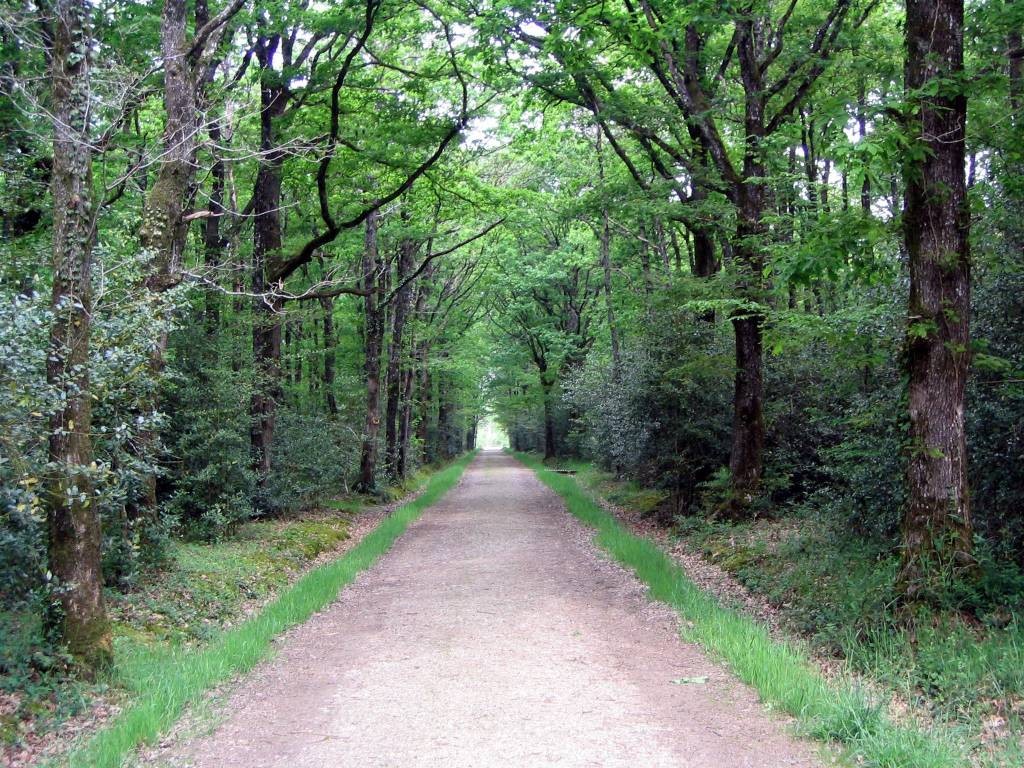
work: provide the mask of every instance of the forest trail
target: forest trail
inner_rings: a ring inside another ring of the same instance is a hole
[[[753,693],[679,637],[674,614],[649,601],[633,576],[597,553],[588,531],[566,512],[558,497],[509,455],[483,451],[469,467],[459,485],[408,529],[390,552],[346,590],[329,608],[283,638],[277,656],[241,683],[228,700],[222,722],[212,733],[171,749],[169,765],[202,768],[361,766],[557,766],[738,768],[822,765],[814,747],[788,736],[784,722],[764,713]]]

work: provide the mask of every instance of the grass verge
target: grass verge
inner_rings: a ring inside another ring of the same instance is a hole
[[[133,649],[118,661],[116,672],[126,687],[139,694],[139,698],[105,728],[69,754],[68,765],[72,768],[116,768],[133,749],[152,740],[176,721],[187,705],[197,701],[203,693],[234,675],[248,671],[267,655],[272,639],[286,630],[303,622],[334,599],[342,588],[352,581],[358,573],[372,565],[425,509],[439,500],[457,481],[472,458],[471,453],[432,476],[422,494],[399,508],[345,555],[306,574],[256,615],[233,629],[224,632],[201,648],[154,652],[143,648]]]
[[[823,741],[838,742],[858,764],[875,768],[955,768],[966,763],[964,752],[942,728],[927,732],[911,726],[894,723],[884,706],[853,685],[827,681],[799,648],[773,640],[766,629],[751,619],[725,607],[690,581],[680,567],[651,540],[631,534],[610,514],[600,507],[577,483],[573,477],[548,470],[537,457],[516,452],[515,456],[535,472],[541,481],[561,496],[569,511],[586,524],[596,529],[595,541],[648,586],[650,597],[665,602],[680,613],[684,620],[683,635],[723,661],[745,682],[757,690],[764,704],[795,716],[804,734]]]

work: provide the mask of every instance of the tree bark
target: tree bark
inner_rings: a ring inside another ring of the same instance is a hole
[[[423,463],[429,465],[436,461],[433,442],[431,438],[431,418],[433,409],[432,394],[432,380],[429,363],[430,347],[426,342],[422,342],[418,347],[417,360],[419,365],[418,374],[419,379],[418,383],[419,417],[417,427],[417,438],[421,447]]]
[[[552,397],[553,383],[547,379],[546,371],[542,370],[540,374],[540,380],[543,396],[544,434],[544,459],[552,459],[557,455],[556,432],[554,420],[554,411]]]
[[[603,274],[603,286],[605,297],[607,322],[609,327],[613,377],[617,381],[619,377],[621,365],[621,348],[618,328],[615,317],[614,304],[612,294],[612,270],[610,257],[611,239],[610,221],[607,208],[602,205],[601,215],[602,219],[599,239],[600,257]],[[600,184],[603,195],[605,177],[603,147],[603,133],[599,126],[596,132],[596,145]]]
[[[336,370],[336,347],[337,343],[333,313],[333,298],[324,297],[319,299],[323,314],[323,388],[325,395],[325,401],[328,413],[333,417],[338,414],[337,402],[335,392]]]
[[[379,305],[378,286],[381,269],[377,239],[379,215],[375,210],[366,218],[363,258],[363,287],[366,292],[364,299],[364,373],[366,380],[366,406],[363,439],[361,450],[360,469],[357,489],[366,494],[376,489],[377,446],[380,422],[380,362],[383,331],[383,316]]]
[[[304,355],[303,349],[304,333],[304,328],[302,315],[293,318],[290,323],[291,335],[290,349],[291,355],[291,380],[297,386],[302,384],[303,377]],[[296,405],[300,403],[300,396],[298,392],[296,394]]]
[[[254,386],[251,401],[251,451],[258,487],[263,488],[273,465],[272,452],[277,407],[283,396],[281,381],[282,320],[284,301],[271,293],[277,286],[267,281],[273,263],[279,256],[282,244],[281,220],[280,215],[284,153],[276,144],[276,121],[283,113],[287,99],[286,91],[273,69],[273,62],[280,41],[277,36],[262,38],[257,48],[257,57],[261,67],[260,158],[254,189],[254,228],[252,264],[253,320]]]
[[[401,405],[399,417],[397,474],[399,478],[405,478],[408,474],[410,466],[410,449],[412,418],[412,402],[415,378],[415,369],[410,366],[402,370],[401,399]]]
[[[419,368],[421,344],[414,337],[410,341],[410,346],[413,351],[411,363],[402,371],[402,383],[401,406],[399,421],[398,452],[398,461],[397,468],[399,477],[405,477],[409,471],[412,428],[413,392]],[[428,265],[416,291],[414,310],[414,318],[422,317],[430,287],[431,267]]]
[[[92,35],[87,22],[92,8],[83,0],[56,0],[50,61],[53,103],[53,167],[51,185],[53,204],[53,263],[52,316],[46,381],[61,394],[61,407],[51,416],[48,456],[53,468],[47,480],[46,505],[49,536],[49,568],[55,580],[60,615],[52,617],[71,654],[89,671],[109,663],[112,650],[102,591],[100,520],[89,469],[92,464],[89,353],[91,325],[91,282],[94,206],[92,179],[91,86]]]
[[[764,96],[760,67],[756,60],[753,21],[743,21],[736,26],[740,33],[738,47],[745,98],[743,183],[739,187],[737,197],[737,244],[734,250],[738,296],[754,305],[761,302],[764,264],[762,240],[768,231],[763,219],[765,207],[764,164],[761,158],[762,146],[766,133],[764,119]],[[762,337],[763,315],[754,308],[743,308],[734,312],[731,318],[734,330],[736,368],[733,399],[734,411],[730,467],[732,494],[730,506],[733,514],[740,514],[758,491],[763,472],[763,452],[765,436],[763,416],[763,370]]]
[[[954,571],[973,564],[971,513],[967,479],[967,454],[964,419],[964,394],[969,365],[970,266],[969,261],[969,212],[964,171],[967,98],[963,88],[963,0],[907,0],[905,88],[918,109],[909,119],[910,136],[920,144],[905,158],[904,237],[909,258],[910,280],[907,357],[911,452],[907,472],[908,498],[903,525],[901,584],[906,597],[913,600]]]
[[[222,219],[226,211],[225,205],[226,168],[218,146],[223,137],[219,121],[213,121],[210,125],[208,131],[215,155],[211,171],[212,181],[209,204],[210,216],[204,221],[203,230],[204,257],[206,267],[213,272],[220,268],[227,243],[222,235],[221,227]],[[208,290],[205,295],[204,315],[208,334],[213,337],[219,329],[221,298],[217,290]]]
[[[602,226],[600,234],[600,255],[603,274],[603,285],[606,308],[606,317],[609,329],[612,360],[612,367],[613,377],[618,380],[621,369],[621,346],[618,326],[616,321],[612,291],[612,271],[610,257],[610,239],[611,235],[607,211],[602,209]]]
[[[198,127],[196,85],[188,55],[189,45],[187,33],[188,17],[185,0],[165,0],[161,22],[161,52],[163,61],[165,126],[157,176],[144,201],[139,239],[142,253],[148,264],[144,285],[151,294],[159,295],[180,282],[188,225],[183,219],[184,211],[193,194]],[[151,425],[160,404],[153,392],[141,406],[148,419],[135,438],[132,449],[144,463],[156,461],[157,435]],[[139,497],[128,504],[127,517],[135,521],[153,520],[157,513],[157,483],[155,471],[146,471],[141,478],[142,489]],[[149,354],[149,371],[155,380],[164,369],[168,335],[165,330],[160,332]],[[168,307],[160,307],[167,321]]]
[[[653,309],[652,302],[653,300],[654,286],[651,270],[651,263],[648,231],[646,225],[641,225],[641,229],[640,238],[638,243],[644,292],[645,306],[648,316],[652,315]]]
[[[198,131],[196,85],[188,56],[186,1],[182,0],[165,0],[161,24],[161,49],[163,62],[165,125],[162,150],[156,179],[148,194],[143,208],[140,244],[149,264],[146,286],[153,291],[162,291],[178,282],[187,233],[187,222],[183,221],[183,214],[195,176],[195,159]]]
[[[440,459],[446,461],[458,453],[458,446],[461,442],[458,432],[455,427],[454,418],[455,403],[452,399],[450,389],[450,377],[447,373],[442,371],[438,381],[438,420],[436,436],[437,446],[435,453]]]
[[[402,368],[404,329],[411,305],[412,297],[412,283],[403,286],[403,282],[412,274],[414,269],[415,245],[413,241],[406,239],[400,243],[396,275],[396,282],[399,286],[394,299],[391,337],[386,378],[387,384],[387,399],[385,425],[386,463],[387,471],[391,477],[400,479],[402,475],[399,465],[399,416],[403,391],[404,372]]]
[[[867,138],[867,124],[865,83],[863,77],[858,82],[857,112],[858,134],[859,138],[863,141]],[[865,214],[870,214],[871,210],[871,187],[869,174],[865,170],[862,182],[860,196],[860,202],[862,210]]]

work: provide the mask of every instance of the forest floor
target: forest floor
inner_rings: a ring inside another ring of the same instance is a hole
[[[245,523],[227,539],[214,542],[172,541],[165,561],[126,591],[108,591],[108,607],[119,657],[141,649],[200,647],[257,612],[285,588],[320,564],[336,559],[356,545],[400,504],[416,496],[426,476],[423,472],[403,488],[389,489],[386,504],[358,496],[329,502],[323,508],[280,519]],[[115,671],[91,683],[63,675],[57,659],[46,668],[39,665],[44,646],[39,638],[38,615],[4,615],[0,616],[0,621],[13,631],[3,634],[0,648],[0,728],[0,767],[19,768],[62,757],[76,742],[103,727],[132,703],[132,693],[122,686]]]
[[[791,736],[786,719],[765,713],[756,695],[692,645],[680,640],[677,614],[647,599],[644,588],[630,573],[598,553],[589,530],[568,514],[558,496],[509,455],[481,452],[455,489],[423,515],[379,562],[349,586],[331,606],[278,640],[278,653],[230,692],[195,736],[183,735],[146,755],[151,765],[213,767],[357,765],[364,766],[464,766],[495,765],[771,767],[818,766],[831,761],[821,748]]]

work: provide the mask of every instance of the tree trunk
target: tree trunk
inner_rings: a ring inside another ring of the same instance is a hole
[[[48,455],[52,470],[47,479],[46,507],[49,536],[49,568],[55,580],[60,615],[52,617],[71,654],[89,671],[110,662],[112,650],[102,591],[101,526],[90,473],[92,464],[89,353],[91,325],[91,281],[94,207],[92,179],[92,148],[90,95],[92,35],[87,23],[92,10],[84,0],[55,0],[51,68],[54,147],[51,185],[53,204],[53,280],[50,346],[47,362],[47,381],[61,396],[62,407],[51,416]]]
[[[255,381],[251,404],[252,423],[251,444],[254,469],[257,473],[259,487],[263,486],[272,468],[272,451],[276,420],[276,410],[283,397],[280,364],[282,348],[282,329],[280,315],[283,311],[283,303],[278,299],[254,299],[253,340]]]
[[[165,125],[162,148],[156,179],[144,201],[140,233],[140,249],[148,264],[144,285],[150,293],[159,295],[179,282],[183,255],[186,246],[188,224],[183,219],[184,210],[192,196],[195,173],[196,138],[198,130],[196,88],[189,59],[187,33],[188,20],[185,0],[165,0],[161,23],[161,51],[163,60]],[[143,462],[151,463],[156,460],[157,434],[151,426],[159,406],[155,392],[147,396],[141,407],[147,418],[133,442],[133,450]],[[157,513],[157,485],[155,472],[146,471],[141,480],[142,489],[139,497],[128,504],[127,517],[131,520],[152,521]],[[164,368],[169,334],[161,330],[149,355],[149,369],[152,377],[157,380]],[[160,307],[165,316],[169,309]]]
[[[157,177],[147,196],[143,209],[140,244],[149,265],[146,286],[157,293],[179,282],[182,259],[187,237],[187,222],[183,221],[184,208],[191,196],[191,189],[195,175],[195,158],[198,132],[196,86],[188,55],[186,2],[182,0],[165,0],[161,25],[161,46],[164,75],[165,130]]]
[[[221,224],[226,210],[224,204],[226,173],[225,163],[220,154],[219,144],[222,138],[220,123],[214,120],[209,127],[209,136],[214,148],[215,156],[211,171],[212,183],[209,204],[210,215],[203,223],[203,237],[205,265],[213,274],[211,279],[217,280],[216,271],[220,268],[227,243],[221,234]],[[216,290],[206,290],[204,312],[206,329],[211,338],[219,330],[221,297]]]
[[[435,434],[436,446],[434,453],[440,460],[445,461],[452,457],[454,444],[453,437],[455,433],[454,426],[454,404],[450,395],[450,377],[448,373],[442,370],[438,376],[438,392],[437,397],[438,405],[437,429]]]
[[[366,380],[366,408],[363,439],[361,450],[360,470],[357,489],[365,493],[372,492],[376,486],[377,442],[380,423],[380,362],[383,331],[383,318],[378,302],[378,281],[382,278],[377,239],[379,215],[375,210],[366,220],[362,271],[363,275],[365,328],[364,333],[364,373]]]
[[[959,83],[963,73],[963,0],[907,0],[905,87],[918,108],[909,124],[912,138],[921,143],[905,159],[904,235],[910,264],[910,285],[907,354],[911,452],[907,471],[908,497],[903,526],[901,584],[907,597],[914,600],[954,571],[972,565],[972,535],[964,419],[964,396],[969,364],[970,271],[969,266],[969,211],[964,173],[967,97]],[[937,92],[928,86],[938,84]]]
[[[607,211],[602,210],[602,227],[600,235],[600,254],[603,271],[603,285],[605,297],[607,322],[609,328],[611,348],[613,377],[618,380],[621,368],[621,347],[618,327],[616,322],[612,292],[612,271],[610,259],[610,229]]]
[[[282,400],[281,369],[283,300],[271,294],[277,287],[270,277],[273,263],[279,255],[282,244],[280,211],[284,152],[275,145],[276,119],[283,113],[286,97],[283,86],[273,71],[273,62],[279,41],[276,36],[263,41],[257,52],[261,70],[261,155],[254,188],[254,232],[252,262],[253,322],[254,384],[251,402],[251,453],[259,489],[263,489],[273,465],[272,453],[277,407]]]
[[[763,452],[765,435],[763,417],[762,326],[763,318],[757,314],[746,313],[732,318],[736,349],[736,369],[734,387],[734,411],[730,465],[730,471],[734,496],[733,511],[739,511],[751,501],[758,488],[763,471]]]
[[[336,368],[336,347],[337,343],[334,323],[332,298],[323,297],[319,299],[323,314],[323,387],[328,414],[333,417],[338,414],[338,410],[335,392]]]
[[[291,332],[291,379],[297,387],[302,384],[303,376],[304,354],[303,347],[304,333],[303,319],[301,313],[290,322]],[[297,407],[301,402],[300,390],[295,393]]]
[[[693,236],[692,273],[697,278],[709,278],[716,274],[721,266],[716,255],[713,233],[710,227],[691,222],[687,227]],[[701,77],[705,76],[700,51],[703,46],[703,41],[692,26],[686,29],[685,43],[689,55],[697,67]],[[706,212],[699,210],[708,198],[708,188],[698,179],[693,179],[690,204],[696,211],[696,217],[707,217]],[[688,127],[689,136],[696,146],[701,148],[699,152],[701,166],[706,165],[709,159],[706,144],[697,125],[690,123]],[[702,314],[701,319],[711,322],[715,320],[714,310]]]
[[[397,474],[399,478],[404,478],[408,475],[409,465],[412,416],[412,401],[415,378],[415,370],[410,366],[402,370],[401,403],[399,418]]]
[[[323,377],[320,367],[321,357],[319,351],[325,348],[319,333],[321,326],[315,320],[309,323],[309,354],[304,356],[307,373],[306,377],[308,394],[311,412],[319,412],[316,404]]]
[[[654,223],[654,229],[655,245],[656,249],[666,281],[671,269],[668,244],[663,224],[660,218],[655,218]]]
[[[396,276],[396,282],[399,286],[394,301],[391,338],[386,379],[387,383],[387,398],[385,426],[386,464],[389,475],[394,478],[401,478],[402,474],[399,468],[399,416],[403,386],[402,358],[403,354],[403,334],[412,299],[412,288],[411,283],[403,287],[402,284],[414,271],[415,244],[410,240],[403,240],[400,245]]]
[[[619,333],[615,318],[614,305],[612,294],[612,271],[610,258],[611,236],[609,215],[606,208],[602,207],[602,222],[599,241],[601,265],[603,270],[603,284],[606,307],[606,315],[610,336],[613,378],[617,381],[619,377],[621,364],[621,351]],[[599,126],[596,131],[596,145],[600,185],[603,193],[605,176],[603,150],[603,133]]]
[[[431,438],[432,392],[432,382],[429,363],[430,346],[424,342],[420,347],[417,356],[419,367],[418,397],[419,401],[419,420],[417,426],[417,438],[421,447],[423,463],[428,465],[436,461],[436,456]]]
[[[865,82],[862,76],[858,84],[857,112],[858,134],[859,138],[863,141],[867,138],[867,126],[866,105]],[[865,171],[861,187],[860,198],[860,202],[862,210],[865,214],[870,214],[871,210],[871,187],[869,174]]]
[[[553,385],[546,377],[544,371],[541,371],[540,380],[543,393],[544,421],[544,458],[549,459],[553,458],[557,455],[556,434],[554,419],[554,411],[552,397],[552,391]]]
[[[695,277],[703,279],[712,277],[719,271],[721,266],[716,254],[714,238],[710,228],[691,224],[688,228],[693,235],[692,272]],[[701,184],[695,184],[692,192],[691,199],[696,207],[707,198],[708,192]],[[715,310],[708,310],[700,314],[699,319],[706,322],[714,323],[716,318]]]
[[[413,337],[410,341],[410,346],[413,351],[411,363],[402,371],[401,407],[399,421],[398,452],[398,463],[397,468],[399,477],[405,477],[409,471],[410,446],[412,430],[413,392],[420,363],[421,345]],[[417,289],[414,310],[414,318],[422,317],[429,291],[431,270],[429,264]]]
[[[651,263],[649,241],[649,235],[646,226],[641,225],[641,235],[639,241],[639,254],[640,258],[646,311],[649,317],[653,313],[652,300],[654,290],[653,279],[651,272]]]
[[[693,236],[693,247],[692,270],[695,277],[702,278],[709,278],[715,275],[720,269],[720,264],[716,255],[714,238],[708,228],[700,227],[691,227],[690,230]],[[699,319],[705,322],[714,323],[717,315],[713,309],[709,309],[699,314]],[[694,196],[696,197],[699,187],[695,187]],[[701,193],[706,197],[706,192]]]
[[[737,25],[739,39],[737,47],[745,95],[743,183],[737,189],[737,223],[734,267],[738,276],[737,295],[755,306],[763,300],[764,247],[762,241],[768,232],[763,217],[766,205],[765,169],[762,155],[765,136],[763,74],[757,61],[754,21],[746,20]],[[763,414],[762,328],[765,317],[752,307],[735,310],[731,319],[734,329],[736,367],[734,389],[734,411],[730,466],[732,492],[729,506],[732,514],[741,516],[758,491],[763,472],[763,452],[765,436]]]
[[[714,239],[707,228],[691,228],[694,240],[693,248],[694,252],[694,273],[696,277],[705,278],[714,276],[720,270],[720,265],[716,255]]]

